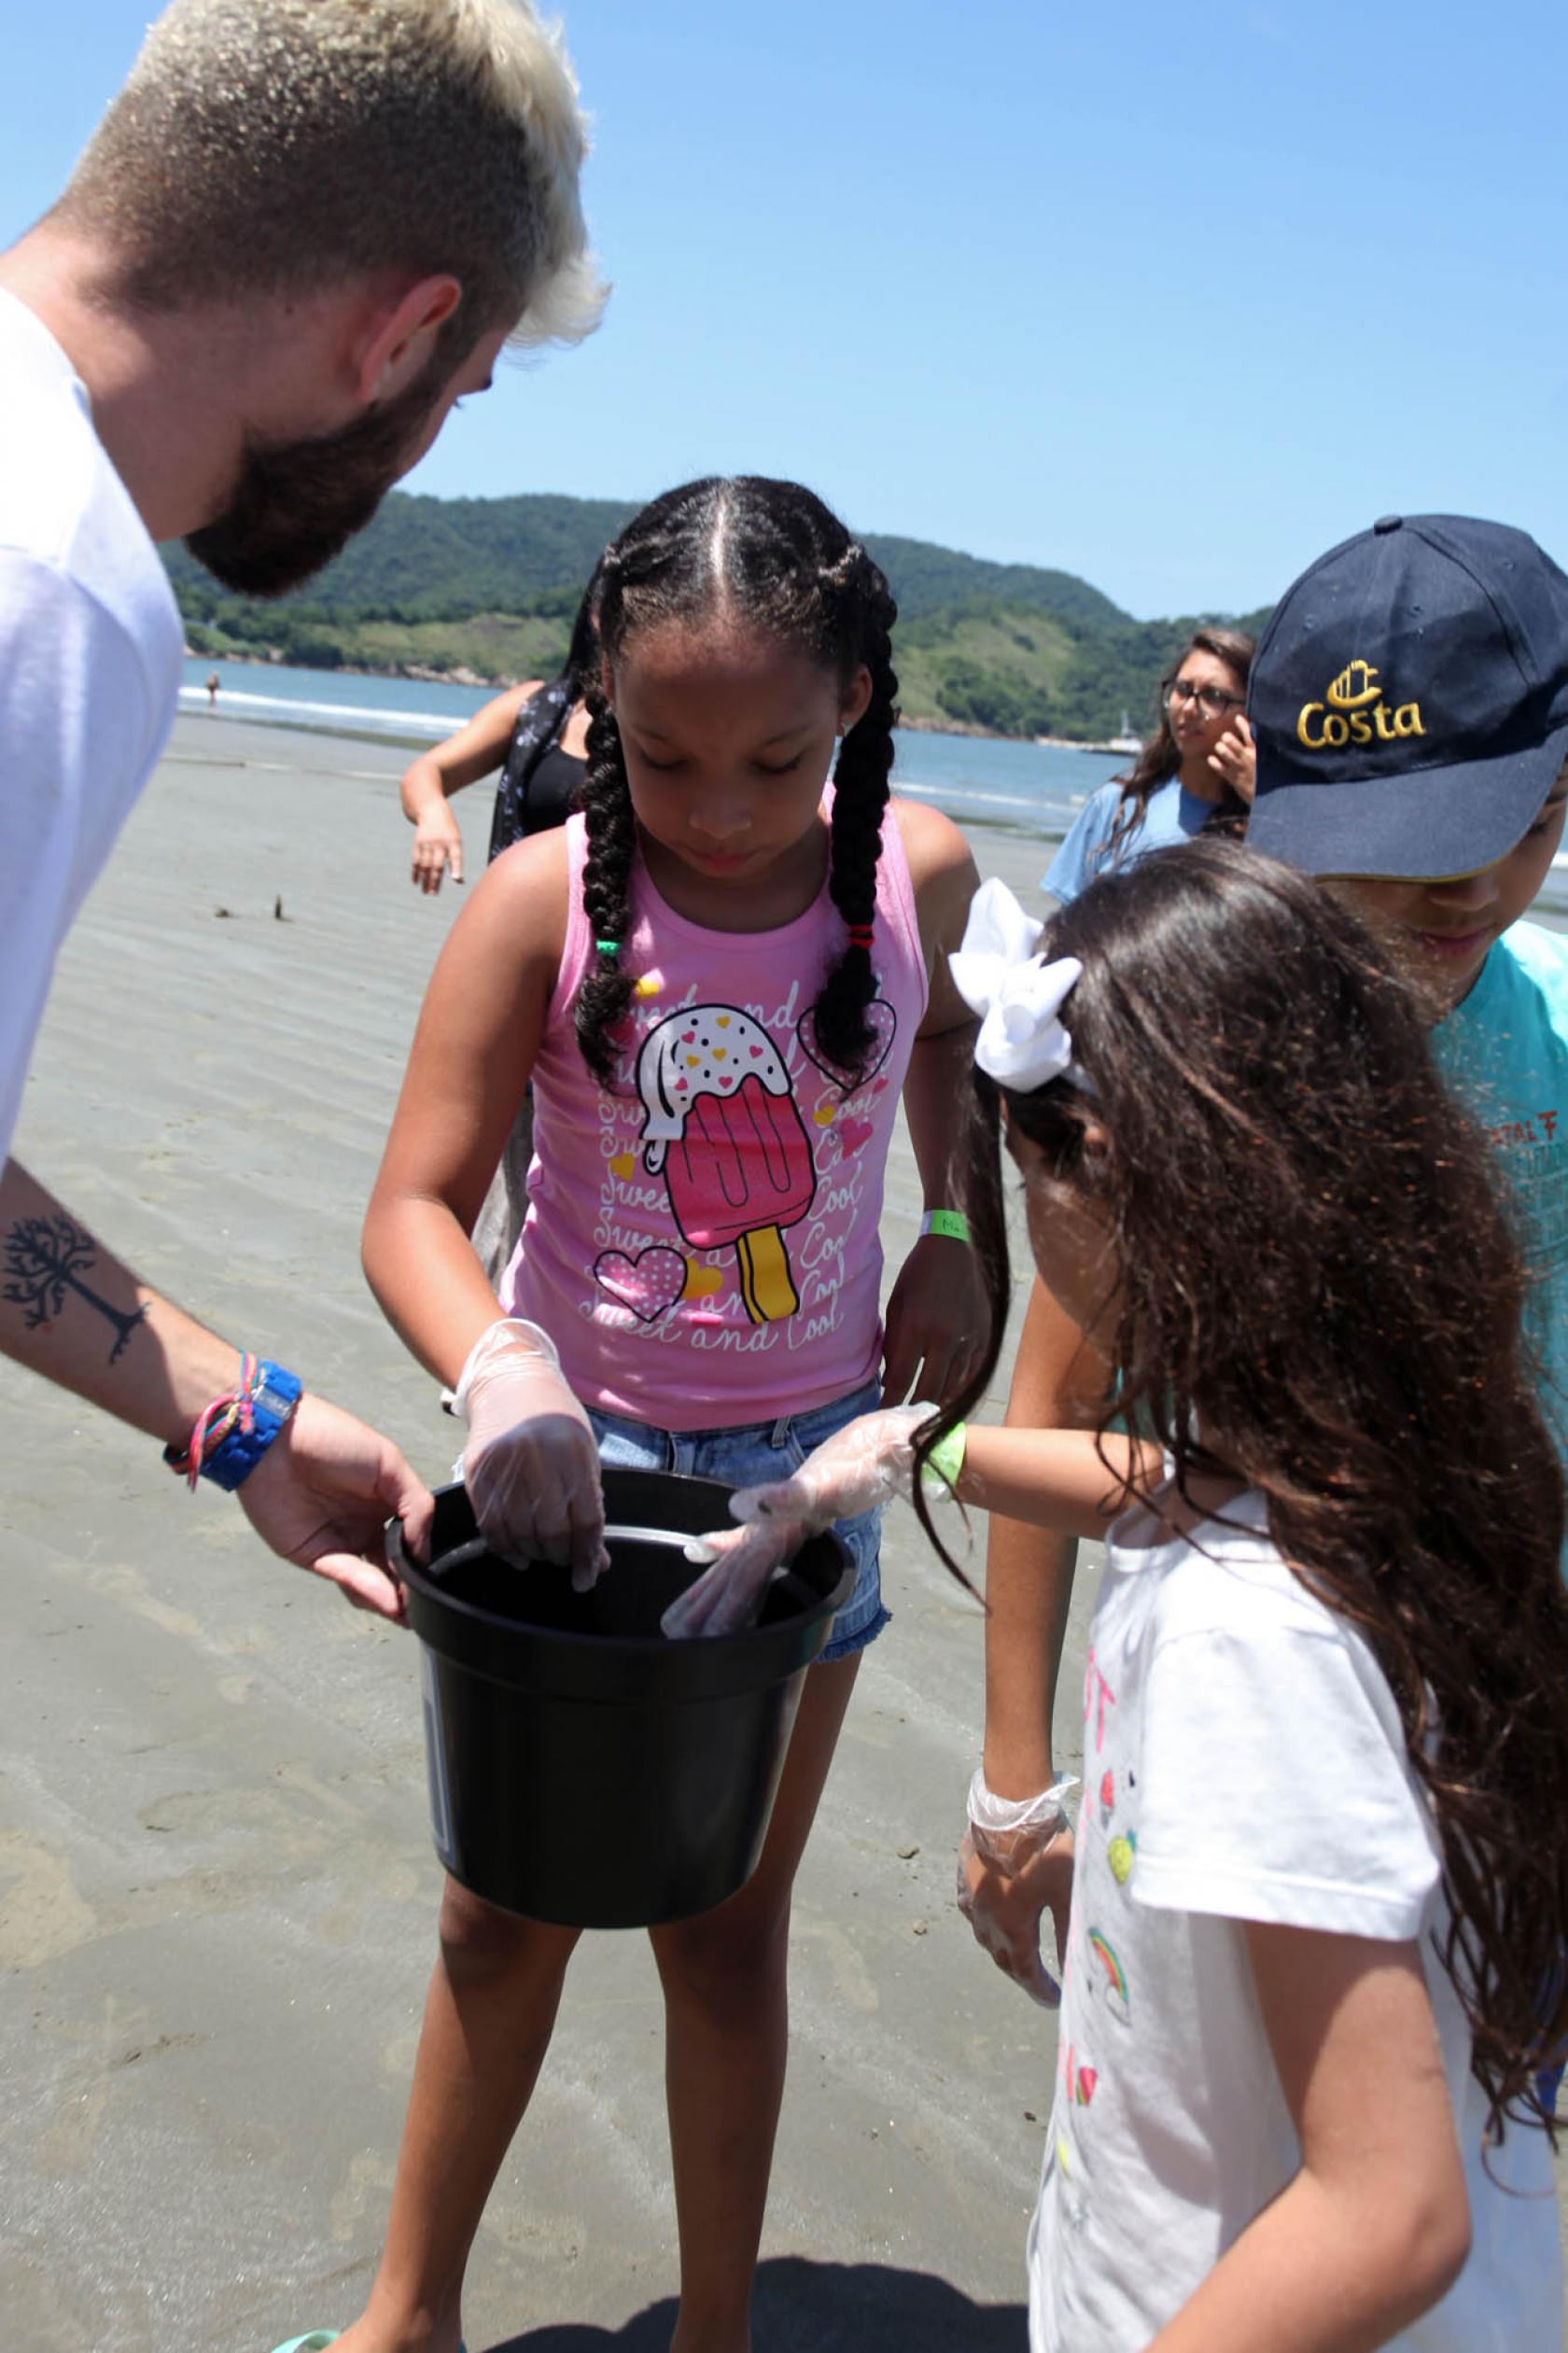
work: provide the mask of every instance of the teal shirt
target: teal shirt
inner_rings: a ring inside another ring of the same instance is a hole
[[[1516,1212],[1519,1237],[1534,1282],[1526,1309],[1525,1329],[1541,1370],[1541,1405],[1568,1463],[1568,938],[1531,922],[1519,922],[1493,946],[1470,994],[1434,1029],[1432,1043],[1439,1071],[1497,1152]]]

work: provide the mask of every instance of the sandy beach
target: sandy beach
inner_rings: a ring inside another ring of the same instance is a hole
[[[184,1492],[146,1441],[1,1363],[9,1490],[0,1856],[0,2080],[7,2115],[0,2303],[17,2353],[251,2353],[357,2313],[378,2248],[434,1935],[440,1873],[428,1842],[414,1644],[269,1556],[224,1497]],[[27,1096],[18,1152],[154,1282],[390,1431],[427,1478],[445,1476],[455,1429],[374,1308],[357,1266],[358,1226],[428,968],[462,897],[413,892],[393,747],[189,716],[65,950]],[[954,1907],[952,1863],[981,1724],[982,1621],[901,1512],[889,1518],[883,1584],[895,1621],[869,1654],[797,1895],[792,2060],[757,2301],[758,2346],[1022,2353],[1024,2240],[1052,2097],[1055,2024],[993,1971]],[[664,2353],[673,2311],[674,2229],[663,2109],[660,1998],[644,1938],[593,1938],[574,1963],[551,2059],[477,2243],[466,2316],[469,2353]],[[973,835],[981,868],[1031,891],[1045,860],[1039,841],[987,827]],[[913,1235],[919,1198],[906,1152],[891,1169],[884,1242],[893,1270]],[[1057,1760],[1074,1768],[1080,1644],[1065,1668]],[[459,803],[475,873],[490,822],[483,787]]]
[[[0,1866],[0,2076],[8,2117],[0,2300],[17,2353],[148,2353],[175,2343],[247,2353],[355,2313],[378,2248],[432,1942],[440,1876],[427,1834],[414,1645],[268,1555],[222,1496],[185,1494],[145,1440],[0,1364],[11,1470]],[[371,1301],[357,1265],[357,1230],[426,977],[461,894],[426,901],[409,888],[396,749],[197,717],[180,720],[169,754],[66,948],[28,1092],[19,1151],[158,1284],[389,1430],[431,1480],[446,1475],[455,1428]],[[1024,2345],[1022,2246],[1052,2094],[1053,2024],[995,1974],[953,1906],[953,1858],[981,1720],[981,1622],[903,1514],[890,1519],[884,1562],[894,1623],[870,1652],[798,1893],[794,1935],[794,2048],[757,2306],[759,2346],[1016,2348]],[[673,2307],[674,2234],[663,2110],[660,1999],[645,1938],[596,1937],[575,1962],[552,2057],[476,2248],[466,2321],[470,2348],[664,2347]],[[981,865],[1031,889],[1043,861],[1038,843],[982,829]],[[892,1169],[884,1242],[896,1269],[920,1205],[904,1155]],[[490,821],[483,790],[459,804],[475,872]]]

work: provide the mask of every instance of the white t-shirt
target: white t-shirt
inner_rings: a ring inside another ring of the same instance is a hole
[[[1190,1538],[1157,1543],[1148,1516],[1129,1514],[1112,1534],[1085,1674],[1085,1779],[1061,2013],[1057,2091],[1029,2251],[1032,2353],[1141,2353],[1253,2218],[1299,2170],[1299,2148],[1261,2020],[1241,1923],[1268,1922],[1397,1941],[1420,1938],[1471,2192],[1473,2253],[1450,2293],[1391,2345],[1403,2353],[1548,2353],[1562,2343],[1562,2284],[1549,2149],[1539,2129],[1514,2128],[1492,2169],[1533,2195],[1506,2196],[1480,2164],[1485,2101],[1469,2070],[1470,2029],[1428,1934],[1443,1924],[1439,1856],[1427,1804],[1408,1767],[1399,1712],[1362,1635],[1297,1583],[1267,1538],[1263,1498],[1251,1493]]]
[[[177,610],[155,547],[94,430],[87,394],[62,348],[32,310],[0,289],[0,1157],[9,1147],[26,1071],[61,943],[163,748],[177,703],[183,637]]]

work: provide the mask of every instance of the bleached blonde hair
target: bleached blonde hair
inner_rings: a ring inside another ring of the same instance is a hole
[[[560,28],[542,22],[526,0],[176,0],[157,21],[54,211],[57,219],[98,235],[112,255],[109,296],[159,311],[239,297],[301,295],[392,269],[457,277],[464,298],[447,333],[464,351],[505,323],[513,346],[579,341],[597,325],[606,295],[588,251],[578,181],[588,138]]]

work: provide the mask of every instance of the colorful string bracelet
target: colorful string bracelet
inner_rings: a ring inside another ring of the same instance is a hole
[[[205,1477],[231,1492],[242,1484],[281,1432],[297,1407],[303,1387],[298,1377],[273,1362],[244,1353],[238,1388],[215,1398],[197,1417],[186,1448],[166,1447],[163,1461],[194,1490],[199,1478]]]

